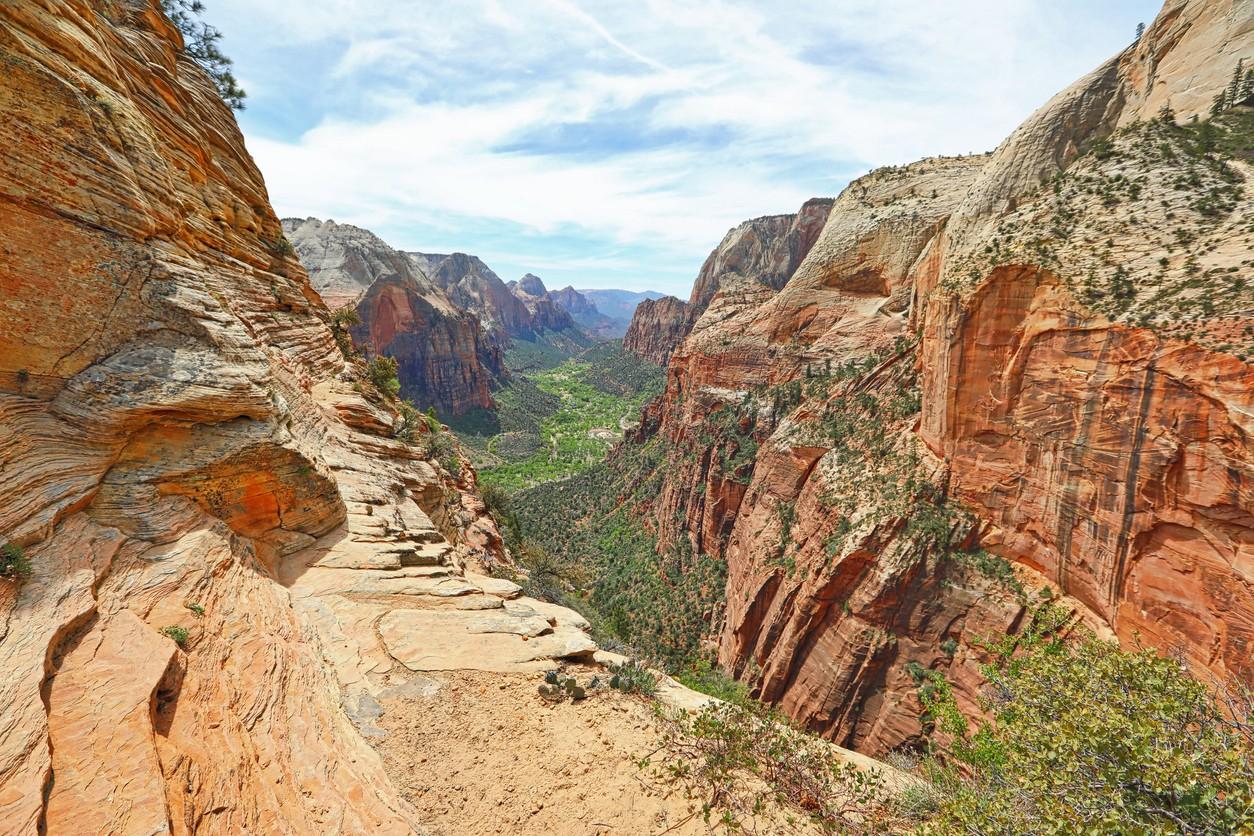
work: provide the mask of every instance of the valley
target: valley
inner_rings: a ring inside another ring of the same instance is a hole
[[[716,97],[717,107],[673,109],[694,125],[627,136],[649,100],[715,80],[653,60],[674,32],[638,50],[572,4],[595,47],[561,55],[562,83],[590,84],[622,108],[611,121],[544,101],[462,120],[449,100],[404,100],[401,76],[419,75],[424,97],[475,82],[459,57],[455,85],[425,63],[446,41],[526,24],[494,4],[489,23],[457,9],[404,67],[382,42],[361,41],[318,82],[353,76],[360,60],[380,75],[347,92],[383,126],[354,147],[348,121],[330,116],[292,142],[243,130],[286,115],[261,84],[256,123],[239,115],[245,97],[201,4],[185,0],[14,0],[0,13],[0,361],[0,833],[606,833],[1231,834],[1254,832],[1254,11],[1251,0],[1167,0],[1152,22],[1034,110],[988,152],[913,157],[851,177],[788,152],[789,181],[736,192],[667,156],[664,177],[632,142],[699,143],[703,155],[758,152],[756,139],[698,126],[742,99],[788,110],[796,134],[825,107],[863,126],[838,95]],[[395,144],[428,158],[420,190],[401,165],[382,179],[355,177],[357,158],[386,156]],[[685,296],[616,288],[653,286],[650,259],[683,249]],[[798,89],[822,67],[748,40],[753,59],[784,64]],[[604,211],[551,149],[602,169]],[[474,50],[495,97],[523,64],[493,64]],[[309,67],[331,39],[291,33]],[[477,133],[542,112],[545,130]],[[309,163],[329,137],[343,168]],[[446,201],[441,212],[410,211],[416,198]],[[870,118],[859,146],[883,153]],[[727,176],[760,173],[738,155]],[[561,88],[519,72],[544,97]]]

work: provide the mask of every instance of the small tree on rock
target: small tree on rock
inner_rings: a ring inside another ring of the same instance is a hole
[[[204,4],[198,0],[161,0],[162,9],[183,36],[185,51],[206,73],[213,82],[224,102],[234,110],[244,110],[245,92],[239,85],[231,70],[233,62],[220,51],[218,44],[222,36],[219,30],[203,21]]]

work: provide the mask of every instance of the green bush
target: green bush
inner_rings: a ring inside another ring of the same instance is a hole
[[[371,358],[367,366],[367,373],[370,381],[378,391],[386,396],[396,396],[400,390],[400,384],[397,376],[398,364],[395,358],[382,355]]]
[[[1219,703],[1208,686],[1190,676],[1183,663],[1148,650],[1125,652],[1115,644],[1091,638],[1067,641],[1057,636],[1064,619],[1058,606],[1044,604],[1025,633],[993,646],[996,662],[986,667],[990,720],[978,723],[974,731],[957,709],[951,689],[934,674],[922,698],[943,744],[939,750],[947,766],[932,775],[943,796],[935,825],[943,832],[990,833],[1235,833],[1254,828],[1254,705],[1248,686],[1232,686]]]
[[[706,659],[700,659],[676,675],[677,680],[689,688],[727,702],[744,705],[750,699],[748,686],[732,678]]]
[[[165,626],[159,631],[164,635],[172,640],[181,647],[185,646],[190,634],[186,628],[179,626]]]
[[[205,71],[225,103],[233,109],[243,110],[246,95],[231,72],[232,61],[221,52],[217,45],[221,37],[220,31],[199,19],[205,10],[201,0],[161,0],[162,9],[183,36],[185,52]]]
[[[32,571],[32,567],[22,548],[18,545],[10,542],[0,546],[0,578],[17,579],[28,577]]]
[[[610,665],[611,677],[609,683],[610,687],[624,693],[652,697],[656,692],[658,678],[646,667],[641,662],[630,660],[620,665]]]
[[[832,746],[793,727],[785,718],[761,704],[736,705],[724,703],[711,705],[692,715],[681,710],[661,713],[663,730],[658,753],[642,761],[642,766],[655,782],[680,785],[692,797],[701,800],[704,820],[733,832],[758,832],[769,824],[764,820],[773,804],[787,818],[802,816],[823,832],[879,832],[887,797],[881,775],[845,763]]]
[[[337,309],[332,313],[330,325],[333,336],[342,354],[346,359],[350,359],[356,355],[356,350],[350,333],[351,329],[361,323],[360,316],[354,308],[348,306]]]

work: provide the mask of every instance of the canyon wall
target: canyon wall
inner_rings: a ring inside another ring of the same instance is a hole
[[[385,355],[396,358],[402,397],[412,399],[421,411],[433,406],[441,415],[460,415],[473,408],[493,408],[490,390],[497,381],[508,378],[500,345],[483,332],[475,315],[456,307],[441,288],[426,277],[407,255],[394,250],[372,233],[354,226],[311,219],[284,219],[284,230],[316,290],[332,308],[352,307],[362,322],[350,330],[355,345],[372,356]]]
[[[691,324],[688,318],[688,304],[670,295],[656,300],[644,299],[637,308],[626,333],[623,338],[623,348],[642,359],[659,366],[665,366],[675,348],[683,339]]]
[[[979,686],[980,638],[1016,629],[1041,600],[1061,601],[1088,629],[1185,653],[1199,667],[1249,680],[1254,620],[1254,497],[1250,494],[1254,280],[1251,259],[1248,115],[1239,109],[1216,120],[1228,144],[1202,148],[1187,119],[1206,110],[1240,58],[1254,58],[1254,3],[1172,0],[1138,42],[1045,104],[993,153],[881,169],[853,182],[824,214],[822,229],[790,274],[718,269],[717,249],[693,288],[693,324],[669,358],[667,392],[647,408],[633,443],[660,440],[668,449],[662,486],[647,515],[663,546],[680,538],[727,562],[726,608],[713,631],[720,663],[816,732],[871,753],[919,743],[918,690],[922,670],[942,671],[972,712]],[[1169,125],[1158,118],[1164,103],[1175,109]]]
[[[397,438],[399,415],[337,348],[326,308],[291,252],[234,120],[156,2],[51,1],[0,4],[0,140],[0,309],[9,325],[0,336],[0,542],[25,551],[30,577],[0,579],[0,832],[413,833],[422,829],[364,736],[382,690],[402,681],[416,636],[447,635],[445,626],[391,629],[453,595],[471,595],[490,608],[517,589],[467,572],[507,559],[464,459],[425,422]],[[579,641],[554,635],[548,652],[567,652]]]

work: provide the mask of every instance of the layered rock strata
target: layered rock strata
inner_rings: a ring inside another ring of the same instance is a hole
[[[698,282],[692,301],[710,298],[669,360],[667,393],[646,409],[637,441],[659,439],[671,450],[650,519],[663,545],[681,536],[727,563],[726,610],[715,630],[720,662],[814,730],[870,753],[917,744],[921,732],[916,691],[920,671],[942,670],[974,712],[980,637],[1014,630],[1046,594],[1098,633],[1183,651],[1197,667],[1249,680],[1254,608],[1250,430],[1254,313],[1249,162],[1229,146],[1200,150],[1189,117],[1205,112],[1239,58],[1254,57],[1254,17],[1248,3],[1171,1],[1140,41],[1054,98],[989,155],[929,160],[873,173],[852,183],[834,203],[821,233],[781,290],[749,281]],[[1240,109],[1218,119],[1221,131],[1244,131]],[[1174,109],[1170,125],[1159,116],[1164,103]]]

